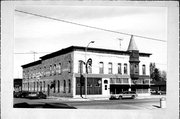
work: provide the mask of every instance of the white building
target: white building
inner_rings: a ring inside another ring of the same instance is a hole
[[[109,97],[110,93],[119,93],[126,90],[130,90],[135,91],[139,94],[150,94],[150,88],[149,84],[150,80],[149,73],[149,58],[151,54],[147,53],[139,53],[139,52],[133,38],[132,37],[127,51],[121,51],[115,50],[94,48],[90,48],[74,46],[69,47],[47,55],[41,57],[41,60],[27,64],[22,66],[23,68],[23,90],[34,91],[40,91],[44,92],[49,96],[72,97],[84,97],[86,93],[88,97]],[[81,62],[85,62],[85,60],[92,59],[92,66],[87,65],[88,73],[86,73],[86,66]],[[85,77],[87,77],[87,84],[85,83]],[[87,93],[85,90],[85,84],[87,87]],[[82,75],[84,78],[80,78]]]

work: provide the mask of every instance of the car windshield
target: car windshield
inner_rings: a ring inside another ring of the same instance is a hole
[[[135,94],[135,92],[131,91],[127,91],[123,92],[123,94]]]
[[[37,92],[32,92],[29,94],[37,94]]]

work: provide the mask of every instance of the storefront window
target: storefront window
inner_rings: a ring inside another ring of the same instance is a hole
[[[60,81],[58,79],[58,94],[60,91]]]
[[[64,88],[63,86],[63,92],[66,93],[66,81],[64,79],[64,86],[63,84]]]
[[[71,80],[69,78],[69,91],[67,92],[71,93]]]
[[[54,80],[53,84],[54,82],[54,94],[56,91],[56,81]]]

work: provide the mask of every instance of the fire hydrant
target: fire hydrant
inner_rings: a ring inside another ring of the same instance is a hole
[[[166,99],[167,98],[164,97],[160,98],[160,108],[166,108]]]

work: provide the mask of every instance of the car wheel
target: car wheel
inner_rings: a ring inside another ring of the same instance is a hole
[[[135,99],[135,96],[133,94],[132,99]]]
[[[122,100],[122,96],[119,96],[119,99]]]

